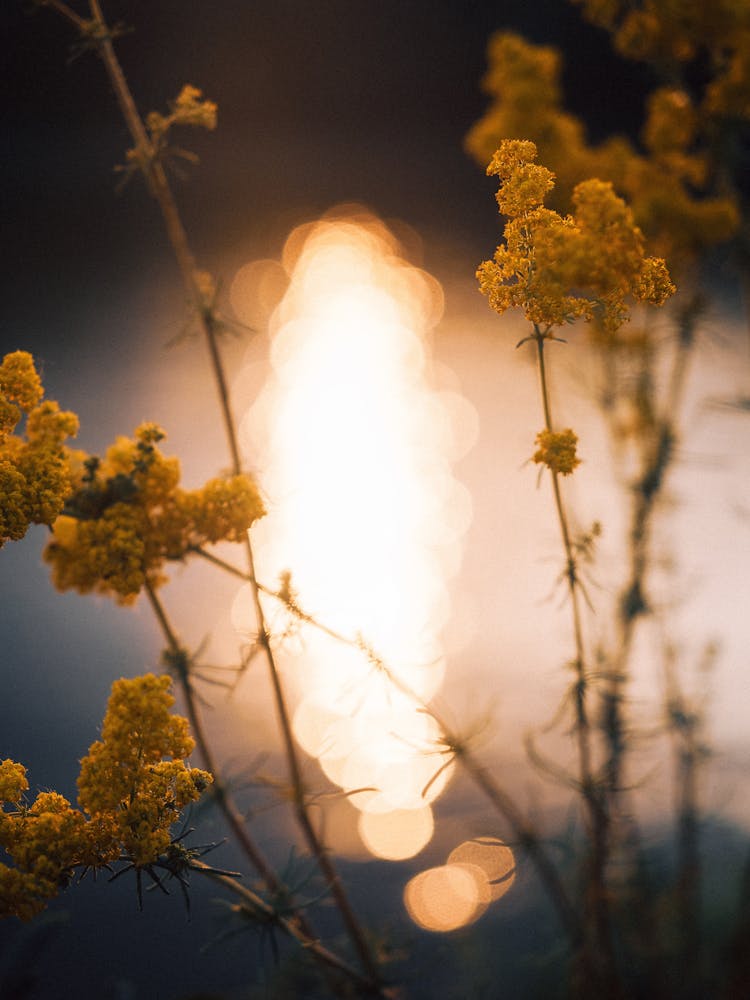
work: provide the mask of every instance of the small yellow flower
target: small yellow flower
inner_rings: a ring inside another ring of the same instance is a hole
[[[488,165],[486,172],[488,176],[497,175],[501,183],[496,198],[500,212],[510,217],[515,217],[540,206],[548,192],[554,187],[554,175],[546,168],[532,162],[536,157],[536,148],[532,142],[525,140],[509,140],[501,145],[495,152]]]
[[[0,366],[0,494],[3,500],[0,510],[0,547],[5,541],[22,539],[31,523],[51,525],[60,512],[70,485],[65,439],[76,434],[79,422],[73,413],[61,411],[55,401],[42,401],[43,389],[30,354],[19,350],[5,356]],[[23,415],[27,416],[24,436],[12,434]]]
[[[154,110],[147,115],[146,122],[151,137],[157,147],[163,148],[169,130],[175,125],[190,125],[213,130],[217,123],[217,105],[213,102],[203,99],[201,90],[191,85],[184,85],[176,100],[171,103],[171,113],[165,116]],[[132,160],[135,151],[131,150],[129,154]]]
[[[29,787],[26,777],[26,768],[22,765],[7,759],[0,763],[0,803],[4,802],[17,804]]]
[[[170,841],[170,828],[186,805],[196,800],[213,778],[207,771],[189,768],[183,760],[193,750],[194,742],[189,735],[187,720],[170,712],[174,699],[169,692],[171,684],[169,677],[150,674],[130,680],[123,679],[114,683],[102,729],[102,739],[92,744],[87,757],[82,760],[78,785],[80,805],[94,817],[107,815],[114,821],[118,840],[137,866],[152,863],[167,847]]]
[[[164,561],[184,559],[192,547],[224,541],[241,541],[251,524],[265,512],[255,482],[243,475],[211,480],[200,489],[188,491],[180,488],[180,462],[163,455],[157,446],[165,433],[155,424],[143,424],[136,431],[133,439],[121,437],[108,449],[104,460],[75,458],[79,468],[77,484],[66,502],[65,514],[44,553],[44,559],[51,564],[53,581],[59,590],[74,589],[81,593],[95,592],[109,595],[122,604],[133,603],[146,582],[158,587],[164,580]]]
[[[191,85],[184,85],[173,106],[174,123],[195,125],[212,130],[217,126],[217,106],[214,102],[204,99],[201,90]]]
[[[523,140],[503,140],[491,161],[489,171],[500,176],[499,204],[509,219],[504,228],[505,242],[498,247],[492,260],[483,262],[476,273],[481,291],[487,296],[491,307],[501,313],[513,305],[522,308],[528,321],[545,331],[578,318],[590,320],[596,316],[607,329],[617,329],[629,315],[625,299],[630,296],[660,305],[674,290],[663,260],[644,256],[644,239],[627,205],[616,195],[611,184],[594,178],[578,184],[573,193],[574,214],[564,217],[538,203],[553,184],[551,173],[533,163],[537,153],[534,143]]]
[[[27,920],[37,914],[71,879],[76,869],[106,866],[124,856],[136,867],[152,865],[171,844],[171,828],[186,805],[197,800],[213,779],[209,772],[190,768],[183,759],[194,748],[186,719],[171,713],[174,700],[169,692],[170,678],[151,675],[115,682],[102,727],[102,740],[95,742],[82,762],[79,783],[79,800],[82,810],[74,808],[61,794],[42,791],[29,809],[19,803],[28,786],[23,766],[7,759],[0,764],[0,799],[16,807],[14,812],[0,809],[0,847],[13,863],[13,867],[0,863],[0,917],[13,915]]]
[[[579,0],[590,18],[613,32],[619,46],[633,56],[640,45],[641,55],[673,61],[701,48],[715,76],[706,85],[702,100],[674,87],[659,88],[649,98],[643,136],[646,155],[623,136],[614,136],[597,145],[589,142],[582,122],[564,109],[561,81],[561,53],[546,46],[534,46],[515,34],[505,32],[493,34],[488,47],[489,70],[483,82],[492,102],[465,139],[468,150],[479,163],[496,162],[496,149],[513,136],[522,135],[535,142],[543,163],[554,171],[555,187],[546,203],[559,211],[567,209],[576,185],[584,178],[597,177],[611,182],[632,208],[635,221],[657,253],[669,260],[672,271],[691,263],[703,249],[730,239],[741,222],[736,197],[713,184],[717,171],[711,169],[712,138],[726,117],[750,118],[750,26],[748,1],[718,5],[661,2],[630,5],[621,0]],[[516,197],[515,184],[521,185],[521,194],[538,199],[540,193],[522,185],[520,177],[509,186],[507,198]]]
[[[32,356],[28,352],[16,351],[5,356],[0,367],[0,392],[4,397],[17,404],[26,414],[36,406],[43,396],[43,390],[41,382],[35,368]]]
[[[538,449],[533,456],[533,461],[538,464],[545,464],[553,473],[565,476],[571,474],[581,461],[576,454],[578,438],[571,428],[558,432],[554,432],[546,429],[537,434],[536,439]]]
[[[665,262],[660,258],[647,258],[643,263],[640,272],[637,276],[633,288],[634,297],[640,301],[646,301],[654,305],[660,306],[677,290],[671,280]]]
[[[25,921],[30,920],[45,908],[46,900],[57,894],[57,890],[50,892],[51,887],[43,883],[32,874],[0,863],[0,917],[7,916],[14,916]]]

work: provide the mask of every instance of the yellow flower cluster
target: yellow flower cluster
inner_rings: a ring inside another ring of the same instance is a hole
[[[26,767],[7,759],[0,763],[0,802],[19,803],[29,786],[26,777]]]
[[[488,46],[489,70],[483,84],[493,102],[466,137],[467,150],[484,165],[502,140],[523,134],[536,143],[542,160],[554,171],[557,187],[550,204],[557,209],[566,208],[576,185],[584,178],[597,177],[610,181],[627,200],[639,225],[659,254],[669,259],[672,267],[687,263],[705,248],[730,239],[740,221],[735,199],[725,193],[710,193],[710,156],[694,146],[701,122],[705,122],[704,108],[695,108],[688,94],[677,86],[657,89],[649,99],[643,135],[646,154],[637,151],[627,139],[617,136],[595,146],[587,142],[582,122],[562,109],[561,56],[554,48],[532,45],[513,33],[496,33]]]
[[[532,162],[536,157],[536,148],[532,142],[525,140],[517,140],[512,143],[506,143],[494,152],[486,171],[488,176],[497,175],[500,179],[501,185],[497,193],[496,198],[500,213],[511,218],[519,216],[541,205],[547,195],[555,186],[555,175],[546,168]]]
[[[0,764],[0,846],[14,862],[13,867],[0,863],[0,915],[30,919],[68,883],[77,868],[102,867],[122,858],[137,867],[153,865],[170,844],[170,827],[188,803],[196,800],[212,780],[210,773],[188,767],[183,759],[193,748],[186,720],[169,712],[174,700],[169,693],[170,678],[149,676],[115,682],[103,725],[102,740],[93,744],[82,762],[78,799],[83,810],[76,809],[62,796],[54,792],[40,792],[29,809],[21,804],[28,787],[24,767],[7,759]]]
[[[27,920],[44,908],[46,902],[68,884],[77,866],[105,865],[119,857],[119,847],[108,837],[97,843],[92,837],[93,829],[82,812],[76,809],[62,796],[53,792],[41,792],[30,809],[20,808],[10,813],[0,810],[0,845],[14,861],[14,868],[0,864],[0,916],[14,915]],[[98,836],[101,828],[97,822],[95,828]]]
[[[179,487],[180,471],[178,459],[164,457],[157,446],[164,433],[152,423],[137,428],[134,439],[121,437],[109,448],[103,461],[90,457],[83,462],[74,491],[66,503],[63,515],[55,521],[53,539],[44,551],[44,559],[51,564],[53,580],[59,590],[75,589],[81,593],[96,592],[113,596],[121,604],[133,603],[146,581],[156,587],[165,580],[161,570],[165,561],[185,558],[191,547],[222,541],[241,541],[250,525],[265,512],[255,482],[243,475],[211,480],[199,489],[188,491]]]
[[[170,842],[169,829],[187,804],[196,800],[213,779],[208,772],[187,767],[182,758],[188,757],[195,744],[189,735],[187,720],[170,712],[174,699],[169,692],[170,677],[149,674],[132,680],[115,681],[102,729],[102,738],[91,746],[87,757],[82,760],[78,785],[80,805],[93,816],[102,815],[112,818],[118,842],[137,866],[149,864],[165,851]]]
[[[0,537],[0,547],[8,540],[18,540],[24,536],[30,524],[51,524],[60,511],[70,487],[64,440],[78,432],[78,419],[73,413],[61,411],[55,401],[42,401],[43,389],[32,358],[27,352],[18,351],[6,355],[0,365]],[[25,415],[26,421],[24,437],[12,433]]]
[[[540,204],[554,182],[549,170],[535,164],[536,146],[528,140],[504,140],[493,156],[487,171],[501,179],[497,203],[509,218],[504,230],[505,242],[497,248],[493,260],[482,262],[477,272],[480,288],[498,313],[516,305],[523,309],[528,320],[545,331],[580,317],[589,320],[596,316],[607,330],[617,329],[627,317],[626,297],[661,305],[675,290],[663,260],[644,256],[644,240],[627,205],[615,194],[611,184],[594,179],[579,183],[573,193],[574,215],[564,217]]]
[[[155,111],[148,113],[146,121],[151,137],[157,147],[162,145],[171,127],[175,125],[186,125],[200,127],[212,130],[217,126],[217,105],[213,102],[203,99],[201,90],[191,85],[184,85],[176,100],[171,103],[171,113],[165,116]]]
[[[577,456],[576,451],[578,438],[571,428],[558,432],[554,432],[546,429],[537,434],[536,439],[538,449],[533,456],[533,461],[538,464],[544,464],[554,473],[564,475],[570,475],[581,461]]]

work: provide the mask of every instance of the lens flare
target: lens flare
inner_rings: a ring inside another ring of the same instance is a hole
[[[412,878],[407,884],[404,891],[404,902],[411,919],[423,929],[435,932],[448,932],[466,926],[479,918],[484,912],[490,900],[489,890],[482,871],[469,864],[449,864],[425,870]]]
[[[495,901],[501,898],[512,886],[516,876],[515,859],[512,850],[499,839],[491,837],[478,837],[472,840],[466,841],[453,850],[448,857],[448,864],[466,864],[474,866],[476,870],[482,874],[489,889],[491,899]]]
[[[428,843],[432,836],[434,828],[433,814],[429,805],[420,809],[408,810],[395,810],[382,814],[370,812],[360,812],[358,828],[361,839],[365,845],[374,855],[387,860],[403,860],[414,856]]]
[[[440,635],[451,614],[447,583],[460,562],[462,537],[472,516],[468,491],[452,475],[452,464],[471,439],[475,418],[471,407],[431,360],[428,335],[441,316],[444,296],[437,280],[402,258],[398,241],[384,224],[360,209],[299,227],[289,236],[282,257],[286,280],[268,263],[240,270],[231,299],[254,319],[247,288],[257,286],[264,295],[284,293],[270,320],[270,372],[264,388],[240,425],[242,442],[259,473],[270,511],[255,533],[260,578],[269,580],[288,569],[299,606],[331,629],[352,639],[359,649],[336,642],[308,625],[301,626],[298,656],[279,655],[299,703],[293,716],[296,739],[364,815],[359,828],[369,850],[384,857],[408,857],[420,850],[433,831],[429,804],[443,790],[452,773],[440,752],[438,728],[420,706],[440,690],[446,665]],[[241,592],[231,613],[236,629],[253,633],[251,601]],[[403,847],[382,833],[391,818],[391,833],[402,829]],[[381,666],[384,662],[398,679],[396,686]]]
[[[515,880],[515,860],[512,850],[497,838],[482,836],[462,843],[451,852],[445,865],[421,871],[408,882],[404,890],[404,903],[411,918],[419,927],[434,932],[448,932],[468,925],[480,918],[490,904],[506,894]]]

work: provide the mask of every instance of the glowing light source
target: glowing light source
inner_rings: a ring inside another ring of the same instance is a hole
[[[364,812],[360,814],[358,829],[364,844],[371,852],[379,857],[390,860],[402,860],[415,856],[432,838],[434,823],[431,807],[427,806],[420,809],[391,811],[384,813]]]
[[[483,874],[484,879],[489,887],[491,900],[499,900],[511,887],[515,879],[515,860],[512,850],[500,840],[492,837],[479,837],[463,843],[453,850],[448,857],[448,863],[470,864]]]
[[[433,832],[429,803],[444,789],[452,770],[441,756],[436,725],[419,707],[439,690],[445,669],[440,633],[450,614],[446,580],[456,570],[471,508],[467,492],[452,476],[451,465],[472,437],[473,411],[452,385],[444,392],[435,382],[427,335],[442,313],[442,290],[434,278],[401,258],[398,241],[383,224],[361,211],[298,227],[288,239],[281,259],[289,282],[270,322],[272,371],[262,392],[242,422],[241,435],[259,470],[270,512],[255,534],[260,572],[268,580],[289,567],[300,606],[333,629],[353,639],[363,635],[368,648],[358,650],[334,642],[305,625],[301,654],[286,666],[300,700],[293,718],[296,738],[362,813],[359,828],[367,847],[384,857],[407,857],[423,847]],[[252,288],[261,296],[278,295],[284,284],[276,268],[266,262],[240,270],[231,299],[253,319]],[[247,594],[239,594],[232,615],[236,627],[251,634],[253,617]],[[381,664],[394,670],[401,686],[394,685]]]
[[[407,884],[404,891],[404,902],[412,920],[423,929],[435,932],[448,932],[470,924],[480,917],[490,901],[489,891],[481,870],[474,870],[474,866],[466,864],[450,864],[428,869],[413,877]]]
[[[421,872],[409,881],[404,889],[404,904],[414,923],[428,931],[443,932],[456,930],[479,919],[491,902],[505,895],[515,881],[516,871],[513,851],[497,837],[477,837],[461,844],[449,853],[446,864]]]
[[[404,903],[411,918],[419,927],[434,932],[447,932],[472,923],[484,913],[490,903],[502,897],[511,887],[515,879],[515,862],[512,850],[495,837],[479,837],[463,843],[451,852],[445,865],[422,871],[408,882],[404,891]]]

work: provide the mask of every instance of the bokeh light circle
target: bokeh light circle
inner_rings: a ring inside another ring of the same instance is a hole
[[[467,864],[447,864],[422,871],[408,882],[404,890],[404,902],[411,919],[423,929],[434,932],[445,933],[468,925],[478,919],[484,912],[490,900],[490,893],[482,872]]]
[[[434,820],[431,806],[425,806],[419,809],[409,810],[396,810],[382,813],[370,812],[359,813],[358,831],[363,842],[373,855],[386,860],[403,860],[413,857],[423,849],[431,839],[434,829]]]

